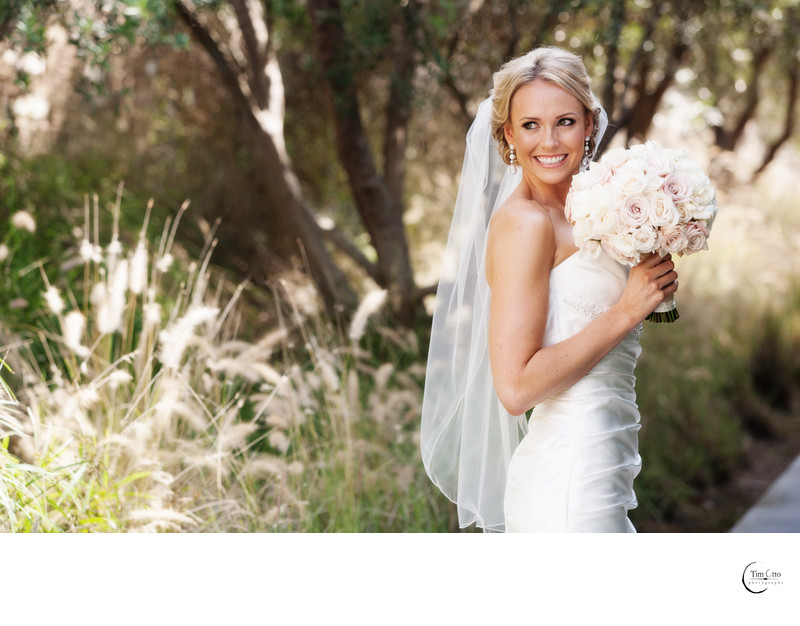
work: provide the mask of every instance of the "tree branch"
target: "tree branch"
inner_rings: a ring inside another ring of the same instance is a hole
[[[240,81],[241,73],[236,63],[230,60],[208,30],[199,20],[194,7],[184,0],[176,0],[174,5],[180,18],[189,29],[193,37],[207,52],[218,69],[230,92],[244,109],[252,114],[252,110],[249,98],[242,88]]]
[[[609,116],[609,126],[597,151],[598,156],[602,154],[613,139],[617,132],[625,128],[630,124],[635,112],[636,107],[640,101],[640,97],[635,98],[633,105],[625,105],[625,96],[631,88],[633,76],[640,76],[640,82],[645,79],[649,66],[646,62],[645,44],[653,35],[664,4],[663,0],[657,3],[657,7],[652,11],[639,41],[639,45],[628,66],[624,80],[621,99],[622,105],[619,111],[615,113],[616,105],[616,98],[614,91],[616,61],[608,63],[606,73],[606,81],[604,86],[603,105]]]
[[[245,50],[244,51],[249,63],[253,94],[258,104],[260,109],[268,108],[269,82],[266,72],[266,67],[268,58],[267,51],[269,43],[269,36],[262,5],[256,0],[230,0],[237,17],[237,22],[243,38]]]
[[[435,295],[438,289],[439,283],[434,284],[418,288],[415,292],[414,296],[416,300],[421,300],[426,297],[430,295]]]
[[[751,78],[750,83],[747,87],[747,95],[744,108],[736,119],[732,128],[715,127],[716,139],[716,145],[722,149],[730,151],[734,150],[742,135],[745,127],[754,114],[759,102],[758,82],[764,66],[774,51],[774,45],[765,45],[754,52],[753,64],[751,70]]]
[[[764,156],[760,165],[753,175],[753,181],[761,174],[775,157],[780,147],[791,137],[794,132],[798,93],[800,86],[800,70],[796,64],[791,64],[788,71],[789,77],[789,87],[787,95],[787,106],[782,133],[775,141],[771,143]]]

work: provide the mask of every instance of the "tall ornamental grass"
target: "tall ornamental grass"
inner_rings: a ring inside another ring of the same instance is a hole
[[[372,325],[385,295],[381,290],[368,295],[347,330],[334,327],[317,311],[313,292],[282,280],[275,288],[274,311],[260,333],[249,333],[253,318],[242,302],[248,284],[235,286],[213,271],[210,261],[215,242],[210,237],[199,261],[187,261],[175,241],[185,205],[151,246],[148,236],[150,206],[135,243],[127,248],[119,229],[119,198],[113,209],[110,241],[100,243],[101,211],[97,201],[87,206],[73,254],[60,265],[42,262],[39,273],[46,312],[29,325],[1,330],[9,367],[7,400],[2,406],[2,470],[0,474],[0,528],[9,531],[360,531],[445,529],[449,515],[419,470],[417,431],[423,369],[417,361],[414,335]]]

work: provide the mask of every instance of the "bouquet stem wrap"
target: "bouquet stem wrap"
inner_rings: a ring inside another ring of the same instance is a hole
[[[654,323],[673,323],[680,317],[677,309],[677,305],[675,301],[674,296],[670,296],[669,298],[656,307],[656,309],[644,319]]]

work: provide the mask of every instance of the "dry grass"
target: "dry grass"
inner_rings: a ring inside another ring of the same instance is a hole
[[[7,399],[2,426],[7,437],[0,495],[5,530],[88,531],[347,531],[407,529],[413,508],[430,508],[428,486],[420,485],[415,435],[423,372],[418,364],[401,371],[396,356],[415,351],[414,336],[384,329],[379,349],[365,349],[379,336],[370,319],[379,313],[384,293],[368,295],[347,333],[331,327],[315,308],[316,298],[303,287],[284,283],[273,323],[253,340],[237,337],[246,312],[239,298],[248,285],[230,285],[210,268],[211,238],[201,259],[183,266],[174,240],[185,206],[150,249],[146,220],[136,245],[126,251],[117,230],[119,203],[114,207],[111,240],[101,246],[98,201],[87,209],[74,255],[57,271],[42,267],[42,290],[48,310],[33,327],[3,331],[4,350],[14,374],[6,377],[19,400]],[[71,266],[82,268],[81,277],[71,286],[65,279]]]

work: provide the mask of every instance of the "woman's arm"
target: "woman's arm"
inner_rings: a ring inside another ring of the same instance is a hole
[[[492,292],[489,325],[489,351],[495,387],[500,400],[511,415],[520,415],[543,400],[573,385],[584,376],[663,300],[678,288],[672,260],[653,255],[632,269],[625,291],[618,302],[574,336],[546,348],[542,347],[547,323],[550,275],[556,253],[554,229],[549,217],[545,212],[522,201],[513,201],[493,216],[487,244],[487,279]]]

